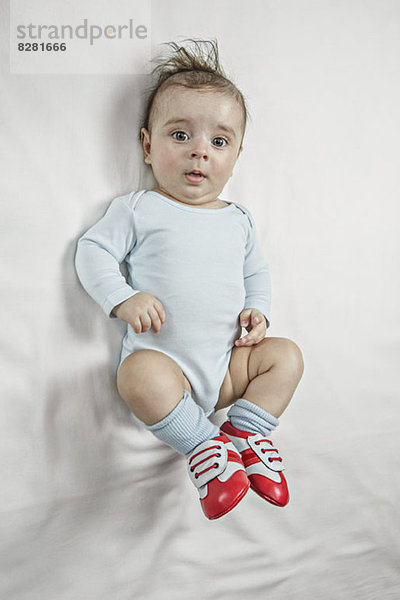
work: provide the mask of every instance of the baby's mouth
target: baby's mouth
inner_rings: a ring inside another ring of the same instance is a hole
[[[207,177],[200,171],[195,170],[185,173],[185,177],[189,183],[200,183]]]

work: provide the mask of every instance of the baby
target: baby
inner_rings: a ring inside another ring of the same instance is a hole
[[[268,270],[260,249],[252,216],[242,204],[220,200],[219,196],[231,175],[241,151],[246,126],[247,110],[243,95],[225,75],[220,66],[216,41],[192,41],[192,45],[180,46],[170,43],[171,54],[153,70],[156,82],[148,101],[141,137],[145,163],[151,166],[156,183],[155,189],[134,192],[115,199],[102,219],[87,231],[79,240],[76,258],[77,271],[83,286],[110,317],[117,317],[128,324],[123,342],[117,380],[119,394],[139,420],[159,439],[187,457],[189,476],[198,490],[203,511],[207,518],[216,519],[233,509],[251,488],[264,499],[277,506],[285,506],[289,500],[288,486],[283,473],[282,459],[269,437],[293,395],[303,372],[302,354],[297,345],[288,339],[265,337],[269,323],[270,287]],[[209,418],[214,412],[229,407],[228,420],[219,428]],[[122,276],[119,266],[124,260],[128,266],[128,281]],[[248,333],[240,338],[243,327]]]

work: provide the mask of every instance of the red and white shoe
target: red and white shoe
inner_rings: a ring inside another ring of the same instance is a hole
[[[188,469],[190,478],[199,491],[201,506],[206,517],[212,520],[223,516],[236,506],[249,490],[250,484],[240,455],[233,444],[222,432],[220,435],[197,446],[188,456]]]
[[[282,472],[284,468],[282,459],[271,441],[261,434],[257,434],[237,429],[227,420],[221,427],[221,431],[231,440],[240,453],[249,479],[251,488],[264,499],[277,506],[284,507],[289,501],[289,493],[286,480]]]

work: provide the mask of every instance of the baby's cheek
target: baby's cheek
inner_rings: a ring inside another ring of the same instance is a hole
[[[152,167],[153,173],[157,181],[162,180],[168,179],[173,174],[176,169],[173,158],[171,157],[171,153],[166,150],[163,152],[158,152],[152,156]]]

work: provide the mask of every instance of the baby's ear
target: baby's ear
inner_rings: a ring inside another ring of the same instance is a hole
[[[145,163],[150,165],[151,163],[151,159],[150,154],[151,150],[150,133],[147,129],[143,128],[141,130],[141,141],[143,149],[144,155],[144,161]]]

